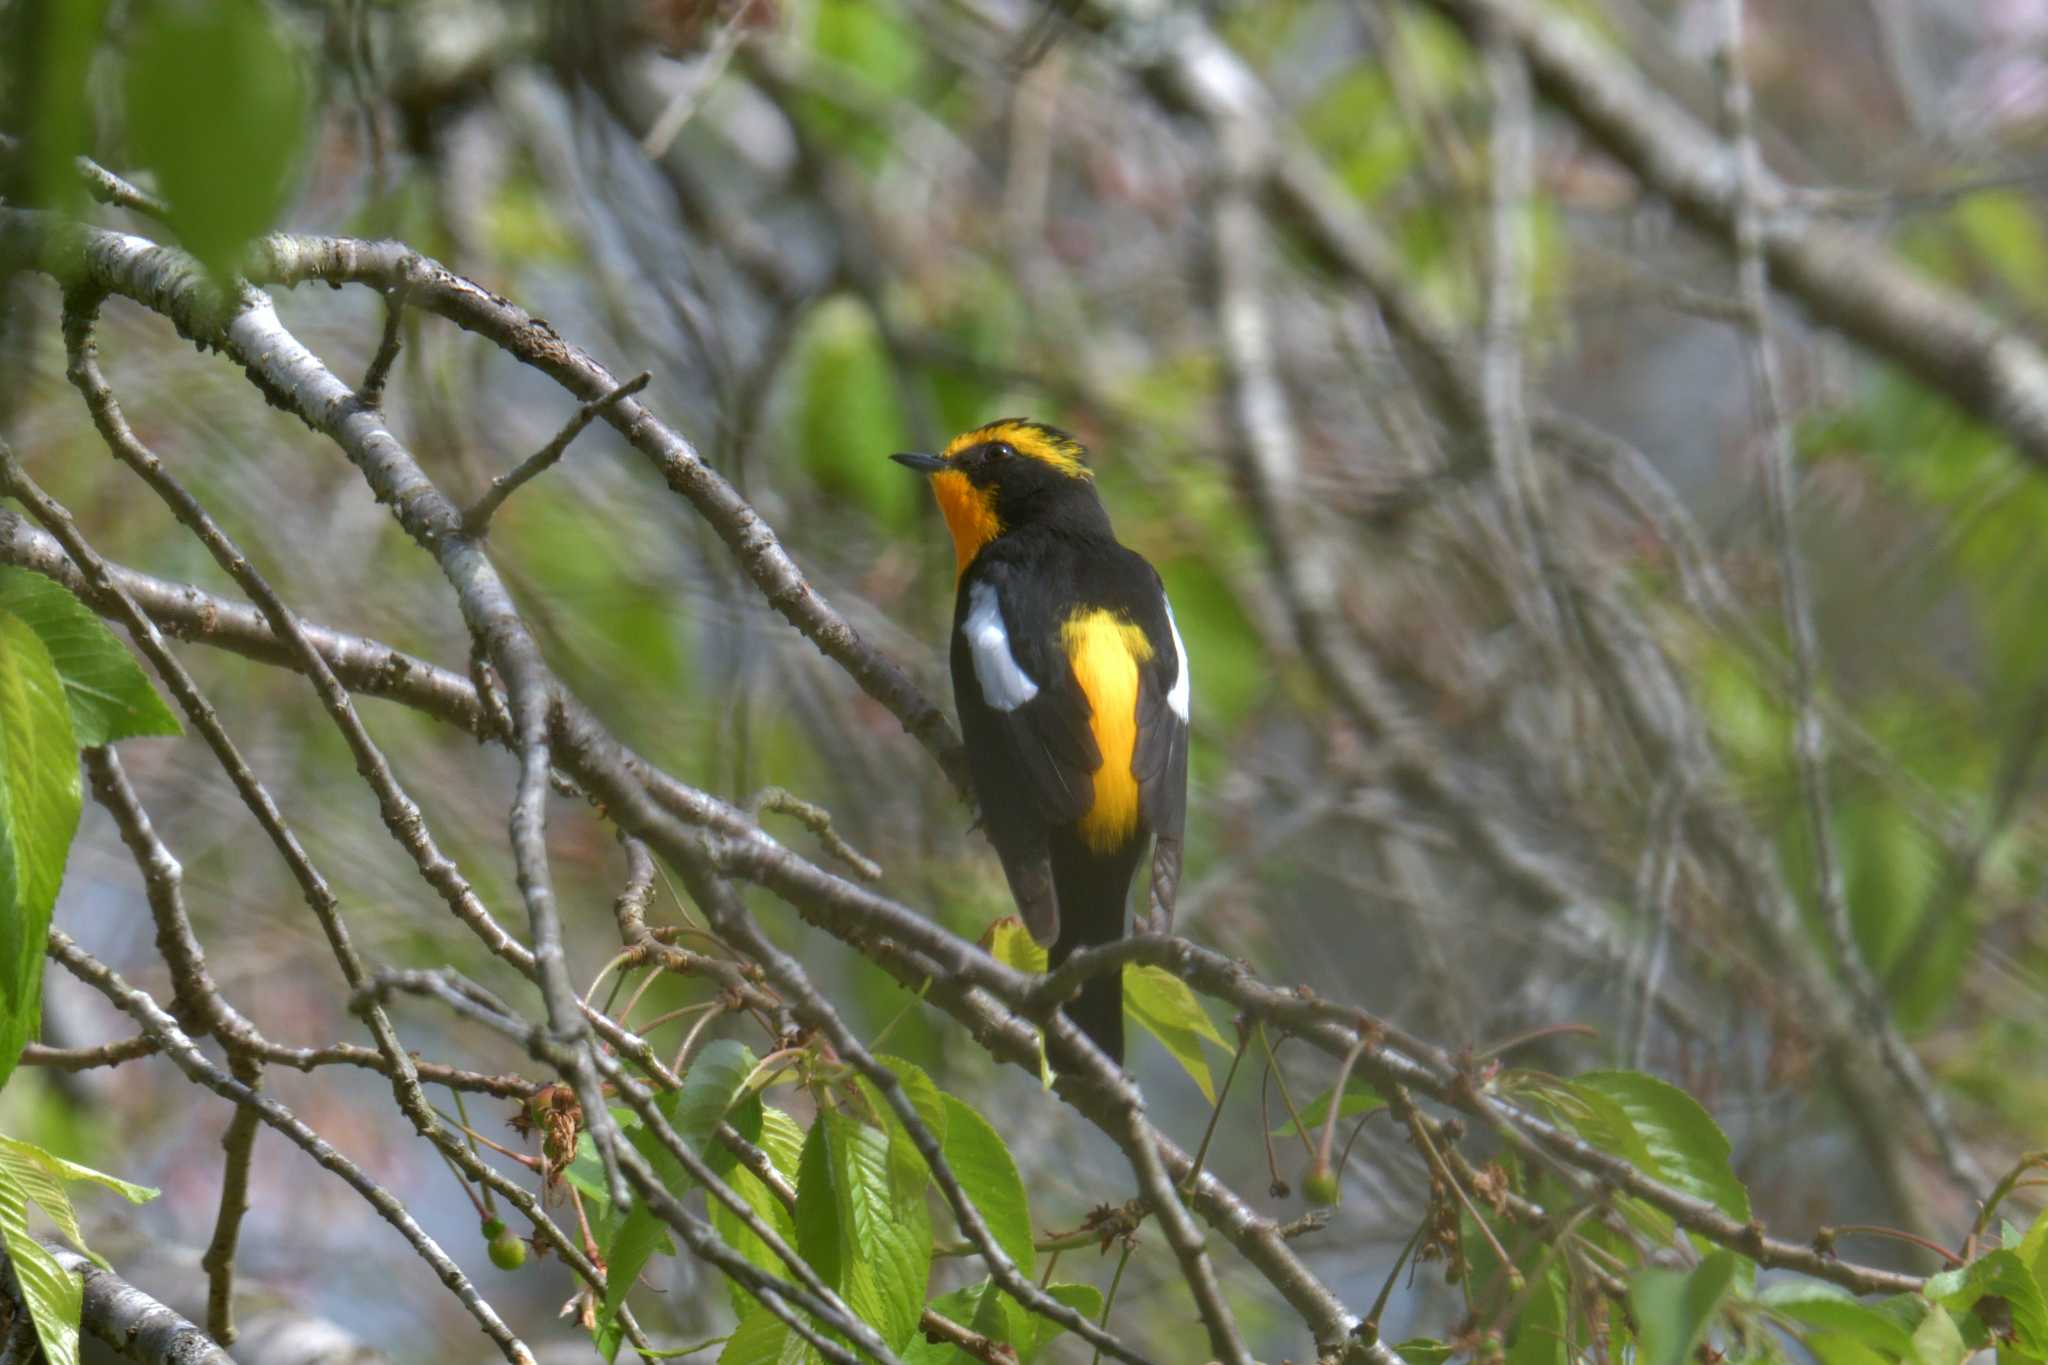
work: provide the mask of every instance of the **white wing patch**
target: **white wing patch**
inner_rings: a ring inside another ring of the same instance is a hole
[[[1035,698],[1039,689],[1014,658],[994,587],[984,581],[970,587],[969,610],[962,627],[970,652],[974,672],[987,704],[998,711],[1011,712]]]
[[[1177,658],[1177,672],[1176,679],[1168,695],[1168,705],[1175,715],[1185,723],[1190,717],[1191,688],[1188,658],[1169,603],[1166,610]]]

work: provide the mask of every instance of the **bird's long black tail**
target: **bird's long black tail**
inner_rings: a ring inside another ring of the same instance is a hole
[[[1056,968],[1078,949],[1118,941],[1125,933],[1125,909],[1129,886],[1143,849],[1142,840],[1132,849],[1102,855],[1086,848],[1078,840],[1054,838],[1050,854],[1060,910],[1061,933],[1049,953],[1049,966]],[[1076,997],[1063,1006],[1068,1018],[1120,1065],[1124,1058],[1122,973],[1113,971],[1091,978]]]

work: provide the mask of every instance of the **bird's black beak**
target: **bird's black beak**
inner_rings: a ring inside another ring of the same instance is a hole
[[[913,470],[928,474],[937,472],[946,467],[945,461],[936,456],[922,453],[899,453],[889,456],[892,460]]]

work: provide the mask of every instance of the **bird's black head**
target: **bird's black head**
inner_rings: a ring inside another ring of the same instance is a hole
[[[1065,431],[1028,419],[1008,417],[954,437],[940,455],[896,453],[894,460],[928,475],[954,541],[959,568],[962,572],[984,545],[1004,532],[1028,526],[1049,525],[1081,532],[1109,533],[1108,519],[1096,491],[1083,446]]]

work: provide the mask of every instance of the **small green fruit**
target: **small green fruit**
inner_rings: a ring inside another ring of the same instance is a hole
[[[516,1271],[523,1267],[527,1259],[528,1251],[527,1243],[508,1230],[504,1230],[490,1240],[488,1249],[490,1258],[494,1266],[503,1271]]]
[[[1309,1204],[1319,1206],[1334,1206],[1340,1202],[1340,1183],[1336,1174],[1325,1162],[1317,1157],[1302,1180],[1303,1195]]]

